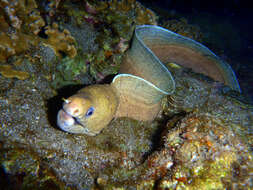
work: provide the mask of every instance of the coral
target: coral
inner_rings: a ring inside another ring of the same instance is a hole
[[[10,56],[22,53],[34,46],[37,46],[40,41],[49,46],[54,50],[56,55],[60,57],[60,51],[73,58],[76,54],[76,50],[74,46],[75,41],[74,39],[67,30],[60,31],[57,24],[53,24],[52,27],[48,26],[44,29],[46,29],[45,33],[48,35],[48,39],[41,39],[38,35],[45,23],[40,14],[38,7],[35,1],[31,0],[27,2],[25,1],[17,1],[13,0],[11,1],[1,1],[0,8],[4,10],[2,14],[0,14],[1,26],[1,30],[4,30],[0,34],[1,38],[0,43],[0,49],[2,50],[0,56],[0,60],[4,61]],[[55,2],[57,7],[59,2]],[[10,24],[13,28],[9,27]]]
[[[34,0],[24,1],[20,1],[12,0],[10,1],[1,1],[0,7],[4,10],[4,13],[8,20],[7,22],[9,22],[11,26],[18,30],[20,29],[27,32],[31,32],[37,35],[40,30],[45,24],[44,20],[41,18],[40,14],[37,9],[38,8],[36,3]]]
[[[0,5],[8,19],[8,22],[9,20],[11,26],[16,29],[20,29],[21,28],[22,20],[21,21],[19,17],[18,19],[17,13],[17,9],[21,4],[18,3],[18,1],[13,0],[11,1],[1,1],[1,4]]]
[[[13,69],[10,65],[0,65],[0,72],[4,77],[9,78],[17,78],[21,80],[24,80],[28,78],[29,76],[30,75],[26,72],[14,70]]]
[[[38,38],[35,36],[27,35],[23,33],[17,32],[14,32],[10,33],[0,33],[0,61],[6,61],[6,59],[13,55],[18,55],[22,53],[38,43]]]
[[[165,21],[162,25],[163,27],[168,29],[183,36],[188,37],[199,42],[202,42],[203,40],[203,34],[201,32],[199,27],[195,25],[189,24],[185,18],[181,18],[179,19],[173,19]]]
[[[250,188],[252,185],[252,179],[250,175],[253,161],[251,153],[248,150],[247,145],[243,144],[244,140],[234,134],[234,132],[230,130],[230,125],[216,118],[204,115],[192,115],[190,114],[182,119],[180,119],[176,122],[168,123],[168,127],[171,128],[171,124],[177,127],[169,132],[164,139],[165,150],[173,152],[173,160],[182,164],[177,165],[172,169],[170,174],[172,180],[167,179],[161,180],[160,186],[163,188],[171,188],[176,184],[177,189],[183,188],[200,189],[207,189],[235,187],[241,188],[242,186]],[[237,172],[240,174],[236,175],[233,167],[240,171],[245,171],[242,178],[242,172]]]
[[[50,26],[47,26],[45,32],[47,36],[48,34],[48,39],[44,41],[44,45],[51,47],[54,51],[57,56],[61,56],[61,53],[64,53],[70,57],[73,58],[75,57],[77,53],[74,43],[75,43],[75,39],[71,36],[69,31],[65,29],[61,32],[58,28],[58,24],[54,23],[51,28]]]
[[[40,31],[41,29],[45,24],[44,20],[42,19],[39,13],[40,12],[34,11],[30,13],[28,13],[29,15],[29,20],[25,20],[24,27],[27,29],[24,31],[28,32],[32,31],[33,34],[37,35]]]
[[[39,11],[38,13],[36,2],[32,0],[28,1],[18,1],[13,0],[9,1],[1,1],[0,6],[0,11],[4,10],[0,14],[1,27],[0,28],[0,61],[6,61],[10,56],[22,53],[34,46],[38,45],[38,37],[36,36],[41,29],[45,24],[44,20],[41,17]]]

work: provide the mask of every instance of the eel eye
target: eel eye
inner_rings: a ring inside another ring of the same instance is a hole
[[[92,107],[90,107],[86,113],[85,117],[86,115],[86,117],[90,117],[94,112],[95,109]]]

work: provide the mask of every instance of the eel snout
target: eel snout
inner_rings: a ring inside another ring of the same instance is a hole
[[[75,119],[70,115],[62,109],[58,112],[57,121],[57,123],[59,127],[65,131],[68,131],[69,129],[69,127],[73,126],[75,122]]]
[[[59,127],[63,130],[67,132],[74,133],[82,133],[87,130],[85,126],[80,122],[80,120],[82,117],[84,112],[81,106],[80,101],[78,98],[73,98],[75,99],[68,98],[63,104],[63,108],[58,112],[57,119],[57,123]]]

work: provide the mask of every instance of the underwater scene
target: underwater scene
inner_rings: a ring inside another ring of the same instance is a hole
[[[184,0],[54,0],[0,0],[0,190],[26,190],[30,189],[49,190],[157,190],[253,190],[253,27],[252,21],[253,8],[249,2],[237,0],[211,1]]]

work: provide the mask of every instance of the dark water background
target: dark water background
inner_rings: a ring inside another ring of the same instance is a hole
[[[204,39],[202,43],[210,49],[217,55],[230,64],[235,72],[237,77],[243,94],[253,103],[253,8],[252,1],[228,0],[214,0],[210,1],[200,0],[159,0],[155,1],[147,0],[142,0],[141,3],[158,13],[161,19],[168,19],[176,15],[187,19],[187,23],[199,26],[201,31],[204,35]]]

